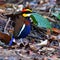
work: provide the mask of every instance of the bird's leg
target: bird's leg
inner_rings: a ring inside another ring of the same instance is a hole
[[[20,40],[23,45],[23,39],[21,38]]]
[[[24,46],[23,39],[22,38],[17,41],[17,45],[23,44]]]

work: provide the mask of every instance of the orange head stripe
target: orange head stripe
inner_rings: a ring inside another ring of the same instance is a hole
[[[24,12],[28,10],[24,9],[21,11]]]

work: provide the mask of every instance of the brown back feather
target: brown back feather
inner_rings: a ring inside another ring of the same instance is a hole
[[[20,30],[26,20],[23,16],[19,16],[18,20],[17,18],[15,22],[14,33],[15,38],[16,37]]]

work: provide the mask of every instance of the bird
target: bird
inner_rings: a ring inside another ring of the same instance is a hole
[[[14,18],[13,16],[14,20],[16,16],[17,17],[15,21],[15,22],[14,26],[15,24],[14,29],[14,35],[13,33],[14,37],[13,35],[12,38],[9,44],[11,47],[13,41],[14,43],[15,41],[15,39],[19,39],[21,42],[22,43],[23,43],[22,39],[25,38],[26,38],[26,35],[27,37],[29,33],[30,35],[31,27],[31,21],[29,15],[31,12],[32,14],[32,10],[28,9],[23,9],[21,15],[16,15]],[[28,15],[27,13],[28,11]],[[26,15],[26,16],[25,17],[25,15]]]

